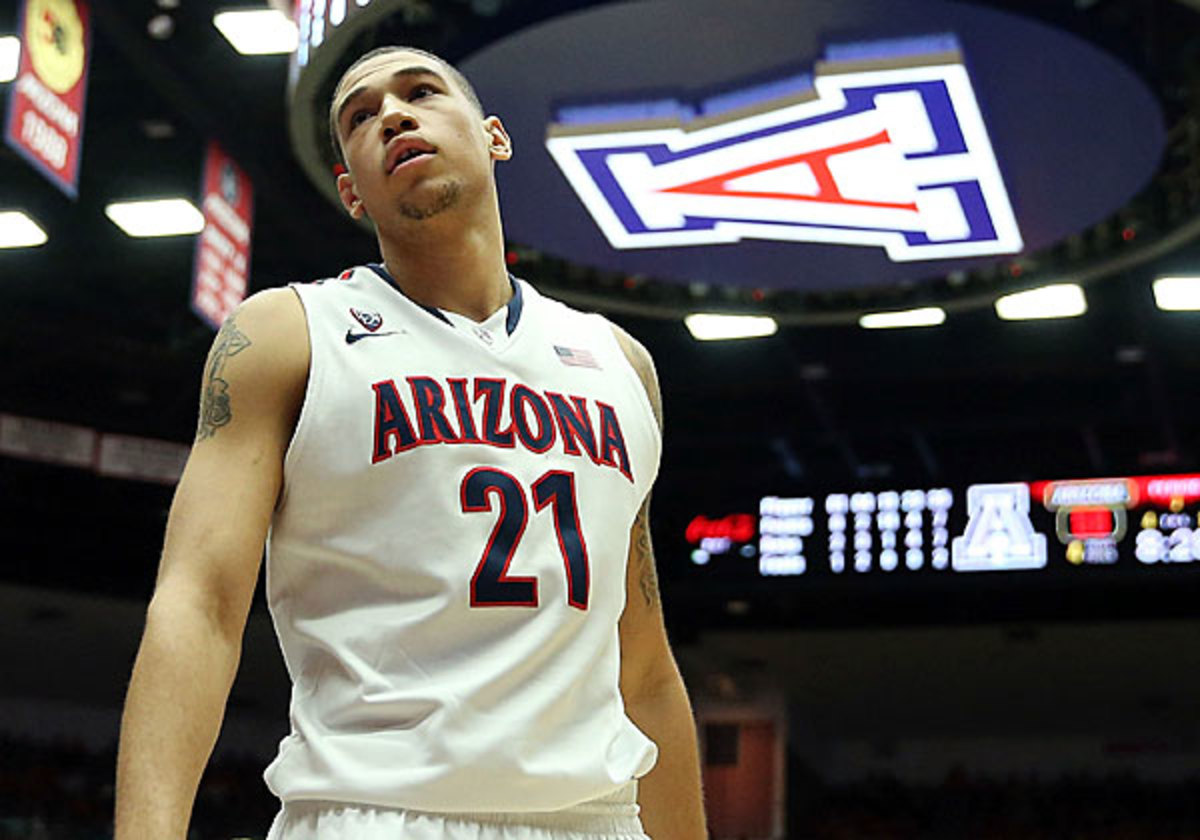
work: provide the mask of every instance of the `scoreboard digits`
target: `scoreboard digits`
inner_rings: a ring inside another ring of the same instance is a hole
[[[949,512],[953,504],[953,492],[946,487],[926,490],[838,493],[826,495],[823,504],[828,570],[835,574],[844,574],[849,564],[855,572],[864,573],[876,568],[891,572],[902,563],[909,570],[919,570],[929,562],[935,570],[949,567]],[[815,501],[812,497],[789,498],[770,496],[762,499],[759,507],[760,519],[758,548],[759,572],[765,576],[805,574],[810,561],[805,552],[805,542],[814,532]]]

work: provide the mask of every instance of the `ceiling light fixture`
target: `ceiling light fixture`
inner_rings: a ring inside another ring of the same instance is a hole
[[[1155,301],[1159,309],[1167,311],[1200,311],[1200,276],[1172,276],[1158,279],[1152,285]]]
[[[863,314],[859,320],[859,326],[868,329],[883,329],[933,326],[942,324],[946,319],[946,312],[939,307],[925,307],[906,310]]]
[[[195,234],[203,230],[205,223],[204,217],[192,203],[183,198],[109,203],[105,209],[105,214],[130,237],[156,237]]]
[[[766,316],[731,315],[711,314],[690,314],[684,320],[686,326],[696,340],[720,340],[762,337],[775,334],[778,328],[775,319]]]
[[[19,65],[20,41],[16,36],[1,36],[0,41],[0,83],[12,81],[16,77]]]
[[[31,218],[22,211],[2,211],[0,215],[0,248],[23,248],[40,246],[48,241],[48,237],[44,230]]]
[[[151,18],[147,23],[147,34],[151,37],[157,40],[167,40],[174,34],[175,28],[175,20],[168,14],[158,14]]]
[[[1077,317],[1087,312],[1087,303],[1082,288],[1076,284],[1054,284],[1000,297],[994,303],[996,314],[1003,320],[1051,319]]]
[[[222,12],[213,16],[213,24],[229,42],[239,54],[247,55],[284,54],[294,52],[298,45],[298,30],[295,24],[283,13],[275,9],[248,9]]]

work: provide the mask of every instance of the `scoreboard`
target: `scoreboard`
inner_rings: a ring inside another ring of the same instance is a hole
[[[917,571],[929,563],[934,569],[945,569],[949,564],[949,513],[953,505],[953,492],[946,487],[925,490],[839,493],[827,494],[819,508],[812,497],[791,498],[767,497],[760,501],[759,536],[756,554],[759,558],[759,572],[764,575],[799,575],[807,572],[809,557],[818,544],[813,538],[818,515],[824,525],[824,555],[831,573],[844,573],[848,567],[861,574],[875,567],[893,572],[903,562],[907,569]],[[704,559],[701,553],[692,559]]]
[[[880,589],[867,581],[893,581],[890,591],[956,592],[1005,581],[1007,590],[1037,591],[1039,581],[1056,584],[1061,592],[1083,578],[1110,582],[1200,580],[1200,473],[893,488],[760,497],[742,510],[694,516],[686,527],[687,571],[679,574],[689,582],[714,585],[729,596],[770,583],[772,591],[798,593]]]

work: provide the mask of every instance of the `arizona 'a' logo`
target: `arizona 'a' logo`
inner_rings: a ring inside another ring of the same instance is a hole
[[[547,148],[613,247],[621,249],[727,243],[749,238],[883,247],[894,262],[1016,253],[1023,244],[957,42],[947,35],[913,41],[831,48],[814,72],[690,105],[659,101],[561,108],[548,132]]]

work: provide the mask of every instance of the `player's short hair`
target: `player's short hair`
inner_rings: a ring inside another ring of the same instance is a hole
[[[462,72],[453,65],[436,54],[420,48],[401,45],[386,45],[369,51],[354,61],[340,76],[331,97],[328,116],[330,141],[337,161],[344,165],[345,159],[337,129],[336,96],[345,78],[356,68],[376,56],[398,52],[413,53],[433,60],[445,68],[451,80],[467,98],[481,118],[485,115],[483,106],[474,87]]]

